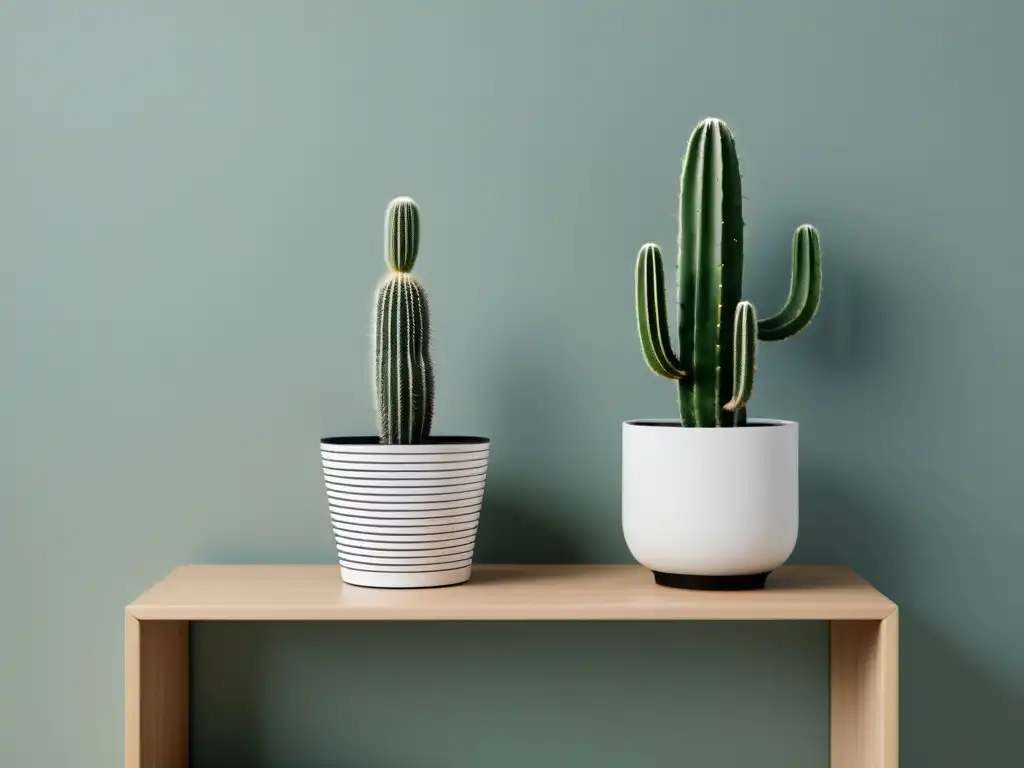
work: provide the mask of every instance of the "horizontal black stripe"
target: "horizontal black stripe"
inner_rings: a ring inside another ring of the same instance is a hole
[[[431,552],[416,550],[401,551],[389,550],[382,552],[369,551],[350,547],[336,543],[336,549],[340,552],[347,553],[353,557],[372,560],[379,559],[396,559],[401,560],[416,559],[447,558],[472,552],[474,544],[471,542],[450,548],[450,552]]]
[[[379,513],[379,510],[354,510],[346,507],[342,507],[335,503],[330,503],[328,507],[330,516],[350,517],[373,520],[379,520],[385,523],[395,520],[446,520],[450,518],[472,516],[479,516],[482,511],[482,505],[472,505],[448,514],[448,510],[426,510],[426,514],[401,514],[402,510],[391,510],[400,513],[386,515],[374,514],[366,515],[366,511]]]
[[[393,517],[384,519],[343,513],[332,513],[332,524],[341,523],[357,526],[380,528],[394,527],[403,529],[413,527],[429,528],[435,530],[439,527],[450,525],[458,525],[466,523],[479,523],[479,512],[469,512],[461,514],[432,517]]]
[[[464,523],[465,527],[461,527],[451,530],[429,530],[416,533],[402,532],[406,529],[414,526],[400,527],[395,527],[388,530],[378,531],[361,531],[335,524],[332,528],[333,536],[348,537],[372,536],[398,537],[402,540],[408,540],[407,537],[425,537],[453,535],[477,536],[477,522]],[[429,543],[421,541],[413,542],[409,543]],[[385,542],[391,540],[385,538]]]
[[[477,455],[485,456],[489,455],[489,449],[477,449],[462,451],[446,451],[444,452],[430,451],[342,451],[324,450],[322,449],[321,453],[323,457],[332,456],[454,456]]]
[[[357,465],[368,465],[380,467],[387,466],[401,466],[414,464],[428,466],[458,464],[484,466],[488,463],[489,459],[485,457],[466,459],[460,459],[448,461],[369,461],[357,461],[322,457],[322,463],[332,462],[336,464]]]
[[[351,462],[324,462],[322,468],[327,471],[377,474],[385,472],[404,473],[430,473],[434,474],[472,471],[478,474],[486,474],[488,470],[488,465],[484,463],[474,462],[459,463],[457,466],[438,462],[429,464],[425,463],[411,462],[384,464],[359,463]]]
[[[407,528],[414,527],[433,528],[447,526],[447,525],[474,524],[478,523],[479,517],[478,513],[476,518],[471,519],[445,523],[429,523],[410,525],[401,525],[371,524],[355,522],[350,524],[367,527],[384,528]],[[338,514],[337,517],[344,518],[354,518],[358,520],[366,519],[373,520],[377,518],[364,518],[359,516]],[[437,519],[435,518],[391,518],[395,519],[424,520]],[[463,515],[459,515],[454,517],[463,517]],[[332,521],[336,520],[332,515]],[[476,513],[466,513],[471,515]]]
[[[382,499],[390,497],[358,498],[353,498],[349,495],[328,491],[326,495],[329,501],[336,505],[360,505],[368,509],[376,511],[395,511],[402,510],[419,511],[442,510],[458,508],[452,505],[469,503],[476,504],[482,504],[483,494],[446,499],[427,499],[415,501],[410,498],[400,498],[387,502]]]
[[[412,497],[419,497],[460,496],[467,498],[474,496],[482,498],[485,492],[485,487],[472,487],[452,490],[444,489],[411,489],[412,492],[399,494],[371,492],[361,489],[353,489],[347,486],[325,482],[325,492],[329,494],[342,494],[351,496],[372,497],[371,503],[385,503],[384,499],[394,499],[396,503],[403,503]],[[433,503],[443,503],[439,501]]]
[[[366,550],[370,552],[391,552],[400,557],[403,553],[454,548],[472,547],[475,540],[475,534],[471,533],[468,535],[446,540],[413,543],[413,547],[399,548],[384,546],[390,542],[366,541],[358,537],[354,538],[335,535],[336,545],[355,550]]]
[[[487,477],[487,467],[467,467],[459,469],[444,468],[436,469],[387,469],[345,468],[324,466],[322,470],[326,473],[342,473],[349,476],[355,472],[355,476],[388,474],[407,475],[414,475],[410,477],[400,477],[392,479],[444,479],[444,477],[459,478],[464,478],[468,476],[456,473],[471,472],[473,477]],[[446,473],[440,478],[436,477],[440,473]],[[414,477],[416,475],[426,475],[421,478]]]
[[[331,518],[332,529],[337,532],[347,526],[352,532],[360,534],[373,534],[374,530],[356,530],[356,527],[378,529],[377,533],[388,535],[395,533],[401,533],[411,528],[423,529],[420,535],[428,535],[452,533],[460,533],[467,529],[457,527],[449,530],[448,526],[479,526],[479,518],[461,519],[454,518],[447,522],[419,524],[379,524],[363,522],[364,519],[353,516],[345,516],[341,519]],[[407,517],[401,520],[409,520]]]
[[[457,518],[466,518],[467,523],[470,519],[479,519],[482,510],[465,511],[447,515],[411,516],[404,516],[394,515],[385,517],[354,514],[347,510],[338,508],[332,506],[328,509],[332,519],[339,518],[352,518],[360,520],[380,521],[368,523],[359,522],[358,525],[374,525],[381,524],[390,525],[394,520],[427,521],[435,520],[444,522],[424,523],[425,524],[440,525],[452,523]]]
[[[462,547],[476,540],[476,531],[471,531],[466,534],[448,539],[431,539],[424,542],[396,542],[382,541],[366,535],[344,536],[335,535],[335,541],[339,543],[345,542],[346,546],[350,546],[356,549],[385,550],[390,550],[394,552],[402,552],[408,549],[413,550],[421,548],[428,549],[441,549],[445,547]],[[394,547],[395,544],[403,544],[401,548]]]
[[[479,519],[461,520],[445,523],[437,523],[421,525],[377,525],[362,523],[359,518],[350,519],[346,518],[344,521],[332,520],[332,529],[337,531],[343,526],[354,526],[371,527],[377,529],[397,529],[396,531],[388,530],[378,532],[389,534],[412,528],[429,529],[421,535],[430,535],[434,533],[457,533],[466,529],[459,528],[448,530],[439,530],[451,525],[459,526],[464,525],[478,525]],[[373,533],[373,531],[355,531],[359,533]]]
[[[474,531],[477,526],[477,521],[472,521],[464,524],[468,527],[462,528],[456,528],[446,531],[442,531],[430,533],[403,533],[398,529],[405,528],[410,528],[416,526],[382,526],[394,529],[385,533],[361,531],[355,530],[348,526],[336,522],[333,526],[333,530],[336,534],[340,531],[344,533],[349,533],[357,535],[374,536],[402,537],[443,535],[449,533],[464,533],[468,531]]]
[[[384,563],[377,563],[356,559],[349,558],[339,554],[338,560],[340,565],[344,568],[349,563],[364,567],[367,566],[371,567],[392,568],[398,569],[405,568],[410,569],[404,572],[415,573],[422,569],[434,566],[449,566],[455,564],[468,564],[472,562],[472,557],[458,556],[451,559],[446,559],[435,562]]]
[[[338,547],[339,559],[375,565],[442,565],[447,562],[456,562],[473,557],[473,548],[448,553],[444,555],[375,555],[370,552],[356,552]],[[380,560],[393,560],[396,562],[381,563]],[[370,560],[360,559],[368,556]]]
[[[474,494],[478,493],[483,497],[483,486],[476,488],[468,488],[464,490],[440,490],[436,493],[428,494],[414,488],[412,494],[375,494],[367,493],[362,490],[351,490],[350,488],[357,488],[368,487],[363,485],[342,485],[336,482],[327,482],[327,493],[344,494],[351,496],[371,496],[377,499],[403,499],[410,496],[458,496],[462,494]],[[441,488],[445,485],[426,485],[425,488]],[[468,482],[467,485],[476,485],[480,483]],[[450,487],[459,487],[457,484]],[[369,487],[376,487],[371,484]]]
[[[364,507],[329,503],[329,507],[337,507],[345,511],[352,510],[362,512],[379,512],[402,511],[402,509],[383,509],[379,507]],[[477,507],[482,507],[482,502],[480,501],[470,504],[455,506],[446,506],[435,509],[424,509],[418,511],[429,512],[442,512],[450,510],[465,509],[469,509]],[[425,515],[422,517],[445,517],[449,515]],[[391,518],[396,516],[390,515],[382,515],[383,518]],[[458,514],[469,514],[465,512]]]
[[[472,530],[453,532],[460,535],[459,539],[426,541],[410,541],[406,543],[417,547],[423,546],[429,549],[438,549],[449,545],[458,546],[469,544],[475,544],[476,532]],[[382,550],[389,544],[404,544],[407,542],[387,540],[381,541],[375,539],[364,543],[366,549],[376,549],[376,545],[382,545]],[[335,541],[338,546],[340,541],[352,541],[352,535],[345,535],[350,533],[335,531]],[[396,538],[408,538],[413,535],[397,535]],[[420,551],[418,550],[391,550],[400,552],[405,551]],[[360,536],[356,532],[354,536]]]
[[[467,487],[450,489],[442,488],[438,491],[436,488],[419,490],[412,488],[412,494],[380,494],[369,492],[363,488],[352,488],[346,485],[327,482],[324,487],[327,493],[337,496],[357,496],[363,501],[367,501],[373,504],[388,504],[387,500],[391,499],[393,504],[402,504],[421,497],[427,497],[421,504],[443,504],[444,500],[437,497],[454,496],[469,499],[474,498],[483,499],[483,487]],[[371,497],[366,500],[361,497]]]
[[[354,549],[364,549],[369,551],[380,552],[428,551],[448,548],[470,546],[474,543],[476,536],[474,532],[467,535],[445,540],[433,540],[422,542],[407,542],[417,547],[399,548],[380,546],[368,546],[375,544],[395,544],[401,542],[394,542],[382,541],[374,539],[354,538],[335,535],[336,543],[340,545],[345,542],[344,546]]]
[[[347,488],[378,488],[385,484],[395,488],[409,488],[415,490],[418,488],[454,488],[465,487],[468,485],[483,485],[483,480],[471,480],[468,482],[459,482],[447,483],[443,485],[391,485],[392,482],[410,482],[413,480],[381,480],[377,482],[372,482],[368,485],[359,485],[349,482],[333,482],[330,480],[338,480],[337,476],[330,479],[325,478],[324,482],[328,485],[341,485]],[[381,494],[381,496],[404,496],[404,494]],[[461,480],[461,477],[453,477],[454,480]],[[355,479],[368,479],[359,477]]]
[[[455,567],[439,568],[428,570],[415,571],[397,570],[385,568],[372,569],[368,568],[356,568],[342,564],[341,567],[347,570],[370,573],[382,573],[412,575],[431,573],[441,573],[468,568],[472,566],[472,561],[469,561],[464,564]]]
[[[327,497],[332,500],[349,501],[368,504],[374,506],[384,504],[401,505],[448,504],[457,502],[476,501],[482,503],[484,494],[435,494],[390,496],[386,495],[364,495],[345,493],[334,491],[327,491]]]
[[[373,517],[363,517],[359,515],[350,515],[343,512],[331,512],[331,524],[359,525],[363,527],[386,528],[409,528],[418,525],[427,528],[435,528],[441,525],[459,525],[480,522],[480,512],[466,512],[460,515],[444,515],[438,518],[432,517],[392,517],[376,522],[381,518]],[[392,520],[408,520],[413,523],[412,525],[404,523],[393,524]],[[429,530],[423,536],[430,536],[437,531]],[[430,522],[433,520],[441,520],[441,522]],[[371,520],[365,523],[364,520]]]
[[[347,510],[330,507],[329,513],[333,519],[338,518],[352,518],[360,520],[380,521],[381,524],[389,525],[396,520],[423,521],[439,520],[448,522],[423,523],[433,525],[441,525],[455,522],[454,518],[466,518],[466,521],[479,519],[482,510],[477,510],[446,515],[414,516],[390,516],[384,517],[353,514]],[[360,523],[358,525],[375,525],[379,523]]]
[[[374,513],[378,514],[383,518],[390,518],[396,515],[411,517],[421,516],[432,517],[430,516],[445,517],[450,511],[464,510],[460,514],[468,514],[470,510],[478,507],[482,509],[482,499],[456,499],[437,501],[414,501],[396,502],[390,505],[386,506],[364,500],[340,498],[328,495],[328,509],[351,510],[355,511],[359,514]]]
[[[387,566],[376,567],[371,564],[339,562],[341,568],[350,570],[394,574],[404,574],[411,577],[428,575],[432,573],[439,573],[471,567],[472,562],[456,563],[427,564],[412,566],[407,568]]]
[[[447,478],[427,477],[394,477],[375,479],[374,475],[388,474],[393,475],[412,474],[416,475],[435,474],[428,471],[417,471],[413,470],[396,472],[372,471],[361,470],[353,471],[325,468],[323,472],[326,478],[346,479],[347,478],[367,480],[382,483],[397,481],[430,480]],[[456,474],[448,475],[447,479],[460,480],[466,480],[472,478],[485,478],[487,473],[474,472],[473,474]],[[459,470],[459,472],[471,472],[474,470]]]
[[[357,469],[349,467],[322,467],[324,478],[333,477],[344,480],[353,479],[385,484],[395,480],[419,481],[452,480],[462,481],[468,478],[473,478],[479,481],[485,479],[488,472],[487,467],[468,467],[457,469],[446,469],[442,470],[430,469],[403,468]]]
[[[453,562],[473,559],[473,549],[463,550],[456,552],[438,554],[423,553],[419,554],[411,553],[407,556],[392,557],[386,556],[379,556],[375,553],[369,552],[356,552],[339,548],[336,555],[339,562],[356,562],[360,564],[388,567],[431,565],[442,565]]]
[[[421,479],[430,480],[443,479],[447,476],[460,477],[450,473],[469,472],[486,477],[489,470],[488,465],[475,462],[468,462],[461,466],[453,466],[439,463],[433,464],[418,464],[425,469],[410,468],[411,463],[377,464],[363,464],[332,462],[323,462],[322,469],[327,472],[360,473],[368,473],[374,475],[387,472],[407,474],[414,473],[430,473]]]
[[[490,439],[485,437],[465,435],[432,435],[423,439],[419,444],[424,446],[437,445],[490,445]],[[319,441],[321,445],[339,445],[343,446],[352,445],[381,445],[379,435],[358,435],[356,436],[338,436],[322,437]]]

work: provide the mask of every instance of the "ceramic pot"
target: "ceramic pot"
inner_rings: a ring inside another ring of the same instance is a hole
[[[622,524],[626,543],[635,560],[653,571],[656,582],[665,586],[699,589],[754,589],[763,587],[770,572],[784,563],[794,551],[798,532],[798,424],[790,421],[750,418],[747,426],[728,428],[686,428],[671,420],[631,420],[623,423]]]
[[[450,586],[470,579],[477,528],[484,495],[490,444],[486,437],[438,436],[416,445],[384,445],[374,436],[326,437],[320,441],[325,489],[343,582],[356,586],[386,588],[416,588]]]

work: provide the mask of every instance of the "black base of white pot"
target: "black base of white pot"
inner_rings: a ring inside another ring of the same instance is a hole
[[[755,590],[764,588],[770,572],[751,574],[720,576],[714,576],[679,574],[653,571],[655,581],[658,585],[673,588],[708,591],[732,591]]]

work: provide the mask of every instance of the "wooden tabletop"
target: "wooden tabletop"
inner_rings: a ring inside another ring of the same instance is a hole
[[[787,565],[772,573],[764,590],[744,592],[699,592],[656,586],[649,569],[630,565],[476,565],[470,582],[445,588],[397,590],[372,589],[343,585],[337,565],[191,565],[179,567],[125,608],[128,614],[140,620],[812,620],[883,619],[897,607],[856,573],[844,566]]]

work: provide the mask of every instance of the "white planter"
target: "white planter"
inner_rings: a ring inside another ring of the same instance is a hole
[[[626,421],[623,426],[622,523],[626,543],[635,560],[653,571],[657,584],[696,589],[756,589],[764,586],[767,575],[790,557],[797,541],[799,515],[798,492],[798,423],[786,421],[750,418],[748,426],[732,428],[682,428],[678,421],[660,420]]]
[[[328,437],[321,440],[322,465],[329,511],[343,582],[354,586],[389,588],[447,587],[470,579],[477,528],[485,489],[490,444],[488,438],[435,436],[426,443],[414,445],[381,445],[376,437]]]

